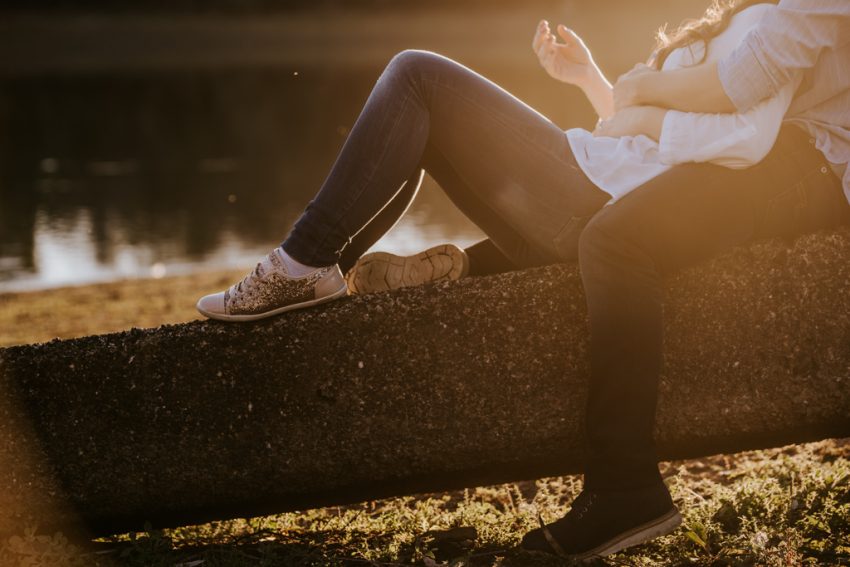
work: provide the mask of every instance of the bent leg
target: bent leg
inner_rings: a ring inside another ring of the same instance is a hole
[[[791,235],[847,221],[850,210],[836,177],[830,172],[823,157],[807,140],[807,135],[795,127],[785,127],[770,154],[761,163],[746,170],[732,170],[709,164],[690,164],[678,166],[602,210],[588,224],[580,239],[579,261],[588,304],[591,335],[591,378],[586,420],[587,459],[585,469],[585,484],[598,488],[617,488],[650,484],[659,480],[653,433],[663,341],[662,303],[663,279],[669,273],[704,260],[734,246],[762,236]]]
[[[283,245],[287,252],[304,264],[325,265],[338,262],[343,250],[394,196],[421,163],[432,174],[455,202],[473,203],[466,210],[504,252],[514,247],[515,234],[520,236],[534,252],[532,262],[539,262],[540,256],[556,262],[560,251],[567,248],[574,258],[577,235],[575,217],[589,218],[609,197],[589,182],[572,159],[564,133],[553,123],[493,83],[456,62],[434,53],[409,50],[395,56],[379,79],[321,190],[308,206]],[[481,216],[475,214],[483,202],[489,211]],[[522,266],[529,258],[510,258]],[[572,236],[572,246],[558,243],[569,241]]]
[[[564,131],[544,116],[502,88],[476,73],[450,60],[430,53],[417,68],[430,104],[431,130],[421,163],[460,210],[487,234],[492,243],[509,265],[518,269],[577,258],[578,235],[583,224],[611,197],[591,183],[576,163]]]

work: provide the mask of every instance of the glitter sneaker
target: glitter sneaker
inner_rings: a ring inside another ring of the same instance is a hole
[[[290,310],[307,307],[335,299],[347,295],[348,289],[338,265],[317,268],[311,272],[299,277],[292,276],[288,274],[277,248],[260,261],[253,270],[240,281],[224,291],[204,296],[198,301],[196,306],[199,312],[207,317],[224,321],[251,321],[275,315]]]
[[[389,290],[431,282],[458,279],[467,275],[469,270],[469,261],[465,251],[452,244],[440,244],[410,256],[400,256],[385,252],[375,252],[363,255],[345,276],[349,289],[353,293],[366,293]]]

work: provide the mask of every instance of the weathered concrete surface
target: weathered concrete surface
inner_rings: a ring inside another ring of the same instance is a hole
[[[300,509],[421,491],[439,490],[580,471],[582,422],[587,388],[587,313],[576,267],[556,266],[344,300],[254,324],[195,323],[0,350],[0,398],[5,404],[0,425],[0,531],[16,528],[51,508],[52,518],[39,517],[41,526],[72,520],[64,495],[97,534],[139,528],[148,520],[157,526]],[[801,238],[790,248],[782,242],[759,243],[684,272],[668,282],[666,367],[661,384],[656,433],[661,458],[679,458],[850,435],[850,228]]]

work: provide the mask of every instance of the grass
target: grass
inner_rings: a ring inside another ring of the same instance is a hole
[[[0,293],[0,347],[37,342],[45,342],[54,338],[68,338],[119,331],[135,327],[155,327],[165,323],[186,322],[201,317],[195,309],[195,303],[201,295],[218,291],[225,288],[243,276],[245,271],[222,271],[157,279],[132,279],[119,282],[51,289],[37,292]]]
[[[549,566],[569,564],[555,557],[530,555],[513,549],[525,532],[535,527],[538,510],[547,523],[563,515],[581,488],[581,476],[568,475],[443,493],[424,494],[247,519],[238,519],[165,530],[155,529],[103,539],[90,545],[69,541],[61,534],[44,534],[23,526],[20,533],[0,540],[0,566],[68,565],[73,566],[261,566],[265,565],[344,566],[438,565],[449,566]],[[773,567],[850,565],[850,438],[659,464],[684,519],[683,525],[671,534],[598,561],[598,565],[662,566],[758,566]],[[223,272],[154,280],[139,280],[29,293],[0,294],[0,346],[192,320],[196,316],[193,303],[200,294],[217,290],[240,278],[242,273]]]

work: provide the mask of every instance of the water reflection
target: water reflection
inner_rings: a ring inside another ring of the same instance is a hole
[[[8,57],[0,58],[0,284],[0,289],[25,288],[127,276],[155,275],[211,266],[249,266],[281,239],[314,192],[320,186],[381,69],[396,51],[409,47],[434,49],[474,68],[565,127],[592,127],[596,117],[578,89],[555,83],[540,69],[529,48],[529,38],[540,17],[573,25],[593,49],[601,66],[612,79],[648,55],[658,25],[700,15],[708,0],[660,0],[638,6],[625,0],[549,0],[529,3],[473,3],[401,4],[373,10],[340,9],[256,14],[238,19],[222,15],[199,18],[162,15],[148,18],[101,16],[7,19],[0,23]],[[449,238],[462,244],[476,239],[479,234],[428,179],[410,211],[378,247],[406,252]]]
[[[263,72],[184,76],[21,79],[1,87],[0,121],[17,145],[1,147],[0,155],[0,290],[27,289],[129,277],[159,276],[212,267],[247,267],[281,240],[323,180],[381,69],[375,68],[343,75],[315,70],[297,74]],[[428,177],[416,201],[402,221],[377,246],[405,254],[447,238],[465,245],[481,235],[453,206]]]

